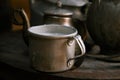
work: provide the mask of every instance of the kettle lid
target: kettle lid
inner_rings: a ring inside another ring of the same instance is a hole
[[[73,14],[74,13],[70,11],[65,9],[59,8],[55,8],[51,9],[44,11],[44,14],[48,15],[59,16],[72,16]]]
[[[63,5],[70,6],[80,7],[85,5],[90,2],[87,0],[60,0],[61,1]],[[56,3],[58,0],[46,0],[52,3]]]

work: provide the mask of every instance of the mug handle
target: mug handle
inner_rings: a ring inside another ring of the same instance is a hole
[[[86,49],[83,41],[80,35],[75,36],[74,38],[78,44],[81,50],[81,54],[79,55],[77,55],[73,58],[68,59],[67,63],[68,67],[70,62],[72,60],[74,60],[83,56],[84,54],[85,56]]]

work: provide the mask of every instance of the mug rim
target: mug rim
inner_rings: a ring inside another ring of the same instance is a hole
[[[39,37],[50,38],[60,38],[73,37],[76,35],[77,35],[78,32],[77,29],[71,26],[67,26],[56,24],[46,24],[42,25],[32,26],[28,29],[29,34],[33,36]],[[47,34],[41,33],[43,32],[39,33],[38,33],[32,30],[37,30],[41,28],[43,28],[44,27],[51,27],[52,29],[52,26],[54,30],[54,27],[57,27],[65,29],[70,31],[71,29],[71,33],[66,34],[68,33],[65,34],[59,35],[54,35],[54,32],[53,35]]]

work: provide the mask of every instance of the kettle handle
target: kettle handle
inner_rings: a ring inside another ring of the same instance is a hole
[[[28,17],[27,14],[23,8],[17,8],[19,9],[14,9],[13,14],[13,18],[12,23],[16,25],[23,25],[23,30],[22,34],[23,32],[23,36],[24,42],[28,45],[29,45],[28,42],[28,34],[27,30],[30,26],[30,22]],[[19,20],[17,20],[16,15],[19,15],[21,17],[22,21],[23,22],[19,22]]]
[[[79,55],[77,55],[73,58],[68,59],[67,64],[69,66],[71,60],[74,60],[81,57],[85,55],[86,49],[82,39],[80,35],[75,36],[74,38],[77,42],[81,50],[81,54]]]

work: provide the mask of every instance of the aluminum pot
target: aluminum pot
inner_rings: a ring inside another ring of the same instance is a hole
[[[29,35],[29,51],[31,58],[31,60],[33,68],[39,71],[48,72],[59,72],[68,70],[72,68],[75,62],[75,59],[78,58],[82,57],[85,53],[85,47],[83,42],[80,36],[81,35],[77,35],[77,31],[76,29],[72,27],[68,27],[54,24],[47,24],[49,25],[44,25],[34,26],[28,29]],[[81,54],[75,56],[75,39],[79,45],[79,47],[81,50]]]

